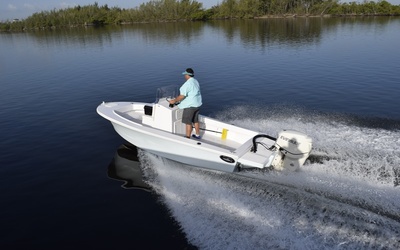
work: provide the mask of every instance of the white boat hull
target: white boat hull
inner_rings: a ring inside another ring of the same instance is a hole
[[[197,144],[200,142],[181,137],[180,135],[179,138],[170,138],[166,136],[161,136],[158,134],[147,134],[140,130],[133,130],[115,123],[113,123],[114,128],[118,134],[126,140],[139,148],[143,149],[160,156],[180,162],[185,164],[202,167],[202,168],[213,169],[228,172],[234,172],[236,165],[236,159],[233,163],[228,163],[220,159],[220,155],[223,154],[233,159],[238,158],[228,152],[215,151],[206,150]]]

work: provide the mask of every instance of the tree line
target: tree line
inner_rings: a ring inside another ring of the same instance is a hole
[[[151,0],[135,8],[129,9],[122,9],[118,7],[110,7],[107,5],[100,6],[96,1],[93,5],[79,6],[63,9],[38,12],[23,20],[15,20],[0,23],[0,31],[19,31],[37,29],[44,29],[93,25],[99,26],[113,24],[117,25],[130,23],[151,22],[164,22],[187,21],[221,19],[246,19],[276,16],[312,16],[331,15],[335,16],[362,15],[391,15],[396,16],[400,15],[400,5],[396,6],[384,0],[380,0],[377,2],[364,0],[363,3],[354,2],[346,3],[340,3],[339,0],[224,0],[219,4],[207,9],[203,9],[203,4],[194,0]]]

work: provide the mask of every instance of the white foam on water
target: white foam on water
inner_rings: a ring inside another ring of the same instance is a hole
[[[400,166],[400,131],[394,131],[354,126],[333,119],[319,118],[265,114],[258,118],[241,115],[241,111],[247,114],[246,108],[239,107],[227,114],[220,114],[220,119],[244,127],[257,130],[275,137],[281,129],[294,129],[304,132],[314,139],[312,158],[318,159],[307,163],[297,172],[257,171],[247,171],[236,174],[205,170],[181,164],[141,151],[139,155],[147,182],[161,196],[163,201],[182,228],[191,243],[202,249],[377,249],[400,249],[400,188],[394,186],[396,171]]]

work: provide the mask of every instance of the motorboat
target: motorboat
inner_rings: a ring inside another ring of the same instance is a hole
[[[102,102],[97,108],[97,113],[101,116],[110,121],[117,133],[128,142],[142,149],[165,158],[193,166],[202,168],[228,172],[237,172],[247,168],[286,170],[294,171],[303,165],[310,154],[312,147],[312,139],[305,134],[294,130],[283,130],[275,137],[227,123],[199,114],[200,132],[201,139],[189,138],[185,137],[185,124],[181,122],[183,110],[176,106],[169,103],[170,99],[179,95],[179,90],[177,86],[168,86],[157,89],[156,99],[154,103],[138,102]]]

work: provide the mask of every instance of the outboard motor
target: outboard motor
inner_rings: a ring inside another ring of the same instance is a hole
[[[284,130],[279,133],[275,143],[273,147],[276,152],[270,156],[267,166],[272,166],[278,170],[282,170],[287,169],[293,171],[297,170],[301,166],[302,166],[310,154],[312,147],[312,139],[306,135],[302,133],[296,131],[290,130]]]

